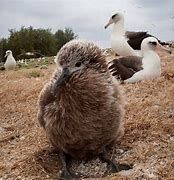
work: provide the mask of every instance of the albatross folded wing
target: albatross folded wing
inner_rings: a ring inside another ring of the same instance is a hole
[[[134,74],[135,73],[141,70],[142,70],[142,59],[141,57],[131,56],[126,56],[128,57],[123,57],[116,59],[114,59],[114,60],[110,62],[108,67],[113,76],[114,76],[122,80],[125,80],[133,76]]]

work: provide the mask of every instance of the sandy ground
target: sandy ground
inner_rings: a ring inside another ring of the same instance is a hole
[[[128,171],[123,171],[117,174],[109,175],[102,179],[114,180],[125,179],[166,179],[174,180],[174,55],[170,55],[160,52],[162,68],[162,76],[156,80],[127,85],[122,85],[124,91],[126,96],[126,100],[125,135],[121,143],[114,147],[111,153],[112,158],[122,163],[133,164],[133,169]],[[0,180],[11,179],[35,180],[48,179],[56,179],[57,174],[61,167],[61,164],[57,154],[50,145],[45,136],[44,131],[40,128],[36,118],[37,106],[36,106],[38,95],[44,84],[49,80],[55,65],[51,65],[46,69],[35,68],[34,71],[40,72],[41,76],[36,78],[29,76],[34,69],[24,69],[8,72],[4,71],[0,72]],[[100,172],[100,167],[94,169]]]

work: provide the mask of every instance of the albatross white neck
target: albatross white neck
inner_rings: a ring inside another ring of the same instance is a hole
[[[113,24],[113,34],[121,35],[125,35],[124,22],[124,20],[119,20],[118,22]]]

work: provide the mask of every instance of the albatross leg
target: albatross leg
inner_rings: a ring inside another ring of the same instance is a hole
[[[60,159],[62,163],[62,170],[57,179],[58,180],[74,180],[78,178],[76,174],[70,171],[67,166],[67,154],[66,154],[62,151],[60,151],[59,154]]]
[[[107,163],[110,168],[111,166],[111,172],[114,173],[124,170],[127,170],[132,169],[132,166],[125,164],[120,164],[113,161],[109,158],[107,154],[106,150],[105,148],[102,154],[101,153],[99,157],[101,160],[102,161]]]

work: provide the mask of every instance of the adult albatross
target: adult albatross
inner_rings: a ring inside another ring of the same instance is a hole
[[[164,47],[160,44],[156,38],[152,37],[148,37],[142,41],[141,48],[141,50],[143,57],[133,56],[128,56],[115,59],[109,63],[109,67],[108,67],[111,72],[113,76],[115,76],[122,81],[126,83],[134,83],[142,80],[153,79],[157,78],[161,75],[161,71],[160,58],[156,52],[154,51],[157,49],[162,49],[168,52],[169,54],[172,51]]]
[[[141,47],[142,40],[148,37],[154,37],[146,32],[140,32],[126,31],[124,27],[124,17],[122,13],[117,13],[112,16],[109,21],[105,27],[105,30],[109,25],[113,24],[113,31],[111,35],[111,46],[112,48],[118,55],[123,56],[132,56],[130,55],[137,56],[142,56],[141,52],[139,51]],[[165,43],[158,40],[160,44],[164,45]]]
[[[8,70],[15,70],[16,65],[16,61],[13,56],[12,53],[12,51],[11,50],[7,50],[5,56],[6,57],[7,57],[6,61],[4,65],[5,69]]]

